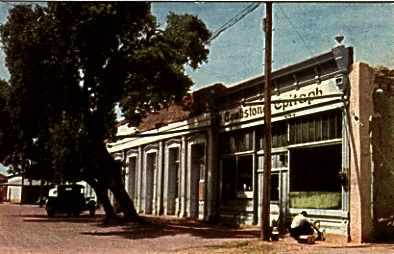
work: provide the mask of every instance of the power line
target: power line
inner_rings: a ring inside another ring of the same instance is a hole
[[[249,67],[251,63],[252,59],[252,57],[248,57],[248,62],[244,69],[243,70],[243,79],[246,79],[248,74],[250,75],[250,70],[249,72],[247,71],[251,69]],[[262,25],[262,23],[264,12],[264,8],[261,8],[261,9],[258,20],[259,24]],[[263,34],[255,33],[254,32],[253,40],[253,44],[255,44],[257,39],[257,37],[261,36]],[[262,29],[264,28],[262,27],[261,27]],[[266,48],[262,49],[265,50],[265,49]],[[263,65],[264,67],[264,64]]]
[[[219,78],[227,78],[234,79],[230,76],[224,75],[223,74],[211,71],[203,70],[204,69],[199,69],[200,72],[203,72],[213,76],[215,76]]]
[[[290,19],[286,14],[282,8],[279,4],[278,2],[277,5],[281,11],[292,27],[293,29],[301,40],[306,47],[309,52],[311,55],[312,57],[314,54],[307,43],[305,41],[298,31],[297,30],[293,24]],[[323,67],[318,63],[316,59],[315,60],[320,68],[324,71]]]
[[[293,24],[290,19],[286,14],[279,4],[277,4],[279,8],[292,27],[293,29],[304,44],[310,52],[312,56],[313,55],[314,55],[312,51],[310,49],[309,45],[307,45],[305,41],[298,31],[297,30]]]
[[[210,42],[219,36],[220,34],[221,33],[237,23],[239,21],[254,10],[261,4],[259,3],[253,3],[251,4],[239,13],[227,22],[217,30],[216,30],[208,41],[209,42]]]
[[[239,13],[227,22],[217,30],[217,31],[222,29],[231,22],[235,20],[238,16],[242,15],[242,13],[246,11],[251,7],[254,5],[256,5],[256,3],[252,3]]]

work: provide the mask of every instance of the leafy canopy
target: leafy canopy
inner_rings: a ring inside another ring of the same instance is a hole
[[[150,14],[150,2],[48,2],[47,6],[18,5],[10,10],[7,23],[0,26],[1,40],[6,57],[6,65],[11,75],[9,92],[7,96],[7,112],[12,129],[11,134],[6,134],[7,127],[2,126],[1,144],[11,144],[6,136],[18,137],[14,146],[3,152],[2,161],[9,155],[15,160],[21,157],[22,151],[31,162],[52,161],[56,168],[85,167],[93,155],[88,155],[87,145],[96,142],[101,142],[116,132],[116,121],[115,106],[119,105],[125,117],[133,124],[137,124],[147,111],[158,108],[167,102],[181,99],[193,83],[185,73],[184,64],[190,65],[194,69],[206,61],[209,51],[206,47],[211,34],[204,24],[197,16],[188,14],[182,15],[171,13],[167,16],[167,23],[164,29],[160,29],[155,17]]]

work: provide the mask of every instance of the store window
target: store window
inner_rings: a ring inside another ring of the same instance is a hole
[[[342,115],[341,110],[335,110],[331,111],[298,118],[290,120],[290,144],[296,144],[312,142],[341,138],[342,136]]]
[[[271,155],[271,163],[272,161],[271,168],[272,172],[271,177],[271,185],[270,200],[273,201],[279,201],[280,195],[280,184],[281,178],[280,178],[282,169],[283,170],[287,170],[288,168],[288,156],[287,152],[283,152],[285,153],[276,153]],[[264,171],[264,156],[262,155],[258,157],[259,172],[260,170],[260,172]],[[264,181],[263,179],[260,180]]]
[[[237,191],[245,192],[248,191],[252,191],[253,189],[253,167],[252,156],[242,156],[238,157],[238,165],[237,170],[238,182],[237,187],[238,185]]]
[[[279,188],[279,174],[277,173],[275,173],[271,175],[271,182],[270,199],[272,201],[279,201],[279,193],[280,195]]]
[[[341,170],[341,145],[332,145],[312,148],[296,149],[291,151],[290,172],[290,208],[325,209],[341,209],[342,194],[341,181],[339,174]]]
[[[247,129],[243,129],[226,133],[223,133],[220,140],[221,144],[220,148],[222,154],[228,154],[247,151],[252,151],[253,149],[253,129],[249,128]]]
[[[287,169],[288,165],[288,156],[287,152],[283,153],[276,153],[271,155],[271,159],[272,165],[271,163],[272,170],[278,169],[277,170],[283,169]],[[259,170],[262,171],[264,170],[264,157],[263,155],[258,157],[259,163]]]
[[[286,121],[279,121],[281,122],[276,122],[272,124],[271,132],[272,138],[272,147],[274,148],[287,146],[287,125]],[[258,138],[259,142],[259,149],[262,150],[264,149],[264,126],[261,126],[257,131]]]
[[[253,189],[253,157],[249,155],[250,156],[238,156],[234,157],[224,158],[222,162],[222,200],[234,200],[238,198],[251,198]]]

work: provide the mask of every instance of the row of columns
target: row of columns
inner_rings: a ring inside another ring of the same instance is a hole
[[[217,217],[217,195],[219,187],[217,183],[219,171],[217,166],[217,154],[213,138],[212,131],[210,129],[205,133],[188,136],[184,135],[178,138],[165,141],[161,140],[153,144],[149,144],[144,147],[133,148],[123,153],[123,159],[126,160],[126,176],[125,187],[133,201],[135,205],[137,212],[158,215],[176,215],[182,217],[198,217],[199,212],[199,199],[190,196],[196,192],[192,193],[191,188],[195,188],[199,183],[199,173],[192,175],[192,156],[193,145],[204,145],[205,163],[204,167],[206,171],[205,174],[204,220],[210,220]],[[169,188],[173,188],[175,178],[169,179],[169,171],[174,169],[170,169],[169,162],[170,158],[169,154],[170,148],[179,148],[179,163],[178,172],[179,182],[177,203],[175,197],[169,197]],[[176,203],[175,211],[171,211],[167,206],[172,202]],[[193,205],[191,202],[197,202]],[[175,199],[169,201],[170,198]],[[195,168],[193,170],[199,170]]]

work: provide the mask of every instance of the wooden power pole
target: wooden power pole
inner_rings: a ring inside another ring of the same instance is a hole
[[[265,39],[265,76],[264,99],[264,172],[263,193],[262,222],[262,226],[261,239],[264,241],[269,241],[271,236],[270,219],[270,199],[271,177],[271,82],[272,48],[272,2],[266,2],[266,17],[264,20],[264,28],[266,36]]]

